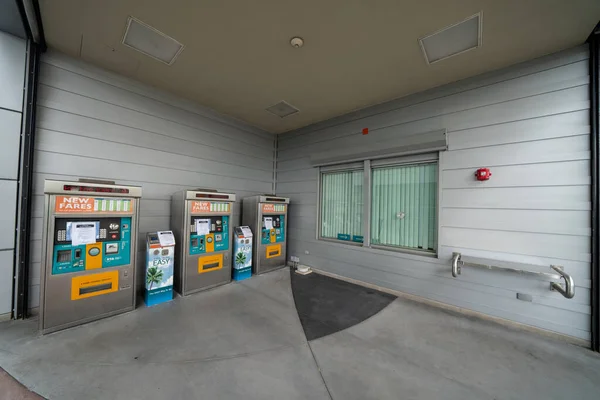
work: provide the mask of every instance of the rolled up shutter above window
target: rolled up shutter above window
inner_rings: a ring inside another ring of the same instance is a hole
[[[347,146],[338,147],[315,153],[311,157],[311,164],[314,166],[322,166],[348,162],[365,160],[369,159],[371,160],[390,157],[424,153],[447,150],[446,129],[432,131],[408,135],[398,138],[402,135],[393,132],[382,134],[379,130],[368,135],[359,135],[361,138],[353,137],[349,137]]]

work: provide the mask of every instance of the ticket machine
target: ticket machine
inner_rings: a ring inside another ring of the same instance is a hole
[[[231,242],[232,228],[231,224],[232,206],[237,197],[233,194],[201,189],[199,190],[187,190],[175,193],[172,197],[171,226],[176,242],[181,244],[176,248],[174,282],[176,291],[183,296],[223,284],[230,283],[232,274],[232,247]]]
[[[260,274],[266,272],[282,267],[286,265],[287,225],[287,221],[289,198],[267,195],[247,197],[243,199],[243,213],[242,224],[249,226],[254,233],[253,264],[253,269],[256,274]]]
[[[141,187],[116,185],[110,182],[74,182],[45,180],[45,202],[40,300],[40,328],[43,334],[48,333],[135,309],[136,246],[138,231],[139,200],[142,192]]]

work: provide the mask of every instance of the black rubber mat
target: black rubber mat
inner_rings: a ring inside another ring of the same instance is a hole
[[[306,336],[309,341],[320,338],[350,327],[361,322],[379,312],[394,300],[396,296],[315,273],[307,275],[299,275],[290,268],[292,289],[297,310]]]

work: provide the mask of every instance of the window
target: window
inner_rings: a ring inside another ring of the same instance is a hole
[[[431,251],[436,249],[436,233],[437,164],[432,163],[413,165],[405,165],[377,168],[372,170],[372,185],[371,244],[378,245],[401,247]]]
[[[363,238],[362,234],[363,230],[363,170],[355,170],[351,171],[327,172],[322,174],[321,207],[321,237],[326,238],[347,241],[362,242]]]
[[[322,167],[321,172],[320,213],[320,225],[319,238],[354,243],[362,246],[433,253],[437,250],[437,218],[438,172],[437,153],[384,160],[367,161],[333,167]],[[369,211],[366,216],[365,202]]]

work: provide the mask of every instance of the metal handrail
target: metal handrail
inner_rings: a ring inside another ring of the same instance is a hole
[[[553,279],[564,279],[565,288],[561,283],[553,282],[550,283],[550,290],[559,292],[567,299],[573,298],[575,294],[575,283],[573,278],[563,270],[561,266],[550,265],[551,269],[557,272],[558,274],[548,272],[534,271],[518,268],[494,265],[491,263],[479,263],[461,260],[462,254],[455,251],[452,256],[452,276],[456,277],[461,274],[461,266],[467,266],[492,270],[499,270],[540,277],[541,276]]]
[[[566,289],[559,283],[552,282],[550,285],[552,291],[557,291],[562,294],[565,298],[570,299],[574,297],[575,293],[575,284],[573,279],[570,275],[563,271],[562,267],[552,265],[551,268],[560,274],[565,283]]]
[[[459,265],[461,255],[462,254],[454,252],[456,253],[453,253],[452,264],[452,275],[453,277],[457,277],[461,273],[461,269]]]

